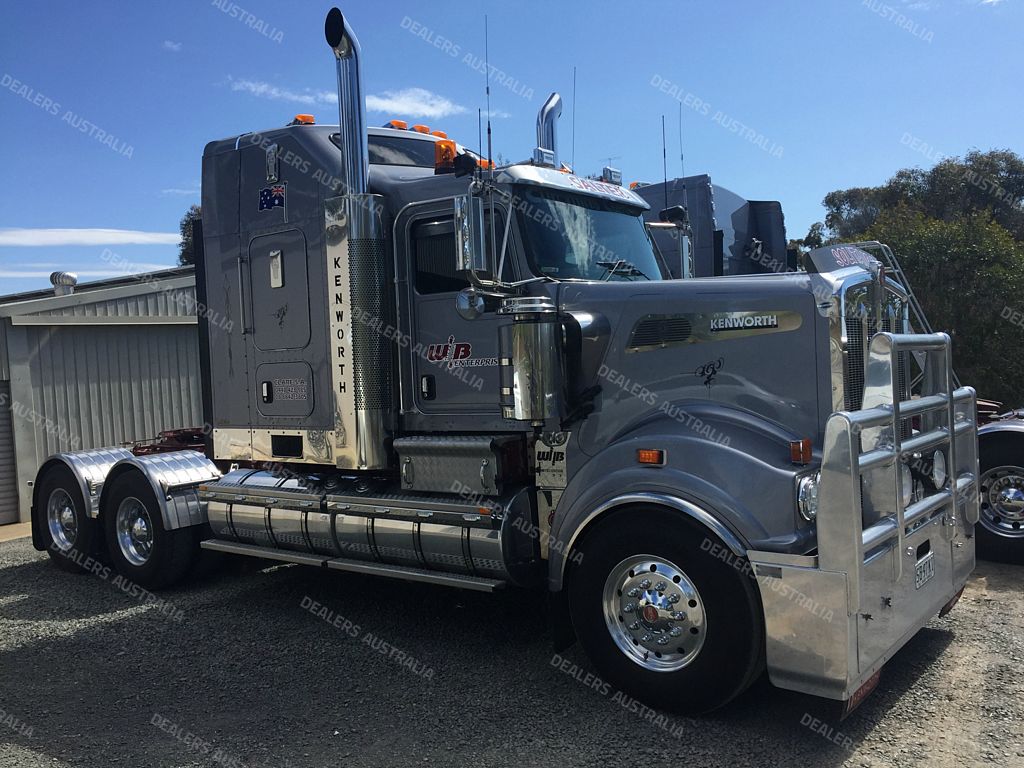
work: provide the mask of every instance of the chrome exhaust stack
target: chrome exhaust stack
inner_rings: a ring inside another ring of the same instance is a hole
[[[344,16],[338,8],[332,8],[327,15],[325,22],[325,37],[335,56],[336,61],[339,113],[339,129],[342,158],[342,169],[340,177],[346,194],[365,194],[367,186],[368,164],[367,135],[361,77],[360,49],[358,41]]]
[[[561,114],[562,108],[562,101],[559,93],[551,93],[538,112],[537,123],[537,145],[534,151],[534,163],[540,165],[546,165],[556,168],[560,168],[557,145],[557,121]]]
[[[387,443],[394,420],[393,350],[389,338],[375,329],[394,325],[394,311],[389,292],[388,247],[385,231],[382,197],[368,193],[368,148],[361,80],[359,42],[339,9],[332,8],[325,19],[325,37],[336,58],[338,83],[340,148],[342,157],[339,196],[325,200],[325,217],[328,317],[328,363],[331,371],[335,418],[334,444],[337,448],[336,466],[347,469],[374,470],[389,468],[390,458]]]

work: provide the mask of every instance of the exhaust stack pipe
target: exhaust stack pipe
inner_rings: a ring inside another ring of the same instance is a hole
[[[549,164],[556,168],[560,167],[558,155],[557,140],[557,121],[561,114],[562,108],[562,101],[559,93],[551,93],[538,112],[537,123],[537,150],[535,150],[535,161],[544,164]]]
[[[392,341],[365,319],[371,318],[390,327],[395,325],[394,310],[388,296],[391,280],[383,198],[369,193],[368,142],[361,82],[359,42],[339,9],[332,8],[325,19],[325,37],[335,56],[337,66],[341,155],[341,193],[324,201],[328,315],[328,364],[331,371],[335,421],[330,450],[336,467],[355,470],[391,469],[390,436],[393,427],[395,396]]]
[[[342,168],[340,178],[345,186],[343,194],[365,194],[367,187],[368,163],[367,138],[360,66],[360,49],[357,38],[340,10],[335,7],[330,10],[325,21],[325,37],[336,58],[339,111],[339,128],[342,159]]]

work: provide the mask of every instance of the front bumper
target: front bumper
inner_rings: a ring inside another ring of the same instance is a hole
[[[765,617],[767,666],[771,681],[779,687],[848,702],[903,645],[961,592],[975,564],[973,529],[978,519],[977,431],[974,392],[967,387],[953,392],[948,337],[944,334],[920,335],[878,334],[872,341],[863,411],[833,413],[826,428],[817,520],[818,550],[814,555],[796,556],[760,551],[747,552],[760,588]],[[899,489],[900,465],[937,450],[945,451],[951,470],[943,487],[905,507]],[[896,355],[915,352],[928,359],[925,381],[932,391],[915,400],[899,401],[894,373]],[[903,425],[912,417],[919,423],[917,433],[905,439]]]

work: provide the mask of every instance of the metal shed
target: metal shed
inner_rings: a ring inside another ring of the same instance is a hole
[[[202,413],[194,271],[190,266],[158,272],[80,285],[70,295],[58,295],[52,290],[0,297],[0,524],[29,520],[32,480],[43,459],[55,452],[113,445],[154,437],[160,430],[201,425]]]

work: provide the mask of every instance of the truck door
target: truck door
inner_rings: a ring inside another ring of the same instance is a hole
[[[397,224],[404,233],[406,284],[406,291],[411,309],[409,326],[410,342],[404,350],[407,368],[413,372],[414,391],[409,405],[426,414],[473,414],[500,415],[498,351],[499,327],[511,320],[494,312],[486,312],[475,317],[467,317],[458,311],[457,300],[460,292],[468,288],[470,283],[455,271],[455,241],[452,205],[442,206],[425,206]]]

